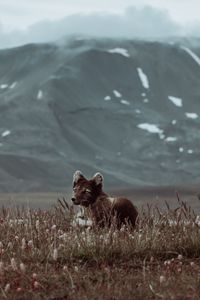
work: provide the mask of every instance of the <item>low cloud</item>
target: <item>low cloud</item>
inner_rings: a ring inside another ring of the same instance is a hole
[[[28,43],[46,42],[58,40],[66,36],[75,34],[82,35],[86,35],[100,37],[130,38],[153,39],[169,37],[170,36],[180,36],[188,33],[185,29],[173,21],[167,11],[153,8],[149,6],[146,6],[141,9],[130,7],[121,15],[111,14],[105,13],[79,14],[68,16],[58,21],[43,21],[32,25],[25,31],[18,31],[7,33],[4,32],[0,22],[0,41],[1,39],[0,48],[17,46]]]

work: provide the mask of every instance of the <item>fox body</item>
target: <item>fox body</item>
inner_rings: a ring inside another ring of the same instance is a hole
[[[99,173],[95,174],[91,180],[87,180],[80,171],[75,171],[73,178],[73,188],[72,201],[75,205],[79,205],[83,206],[90,215],[95,225],[102,227],[106,226],[110,226],[114,221],[119,229],[123,224],[128,224],[132,227],[134,227],[138,216],[138,212],[136,208],[131,201],[124,197],[111,197],[104,192],[102,188],[103,186],[103,176]]]

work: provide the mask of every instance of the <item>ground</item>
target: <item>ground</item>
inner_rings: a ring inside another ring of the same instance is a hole
[[[138,190],[125,192],[135,199],[134,203],[138,206],[140,214],[140,221],[138,227],[133,231],[123,227],[119,232],[115,227],[108,229],[92,229],[79,227],[74,223],[75,211],[62,196],[57,194],[25,194],[1,195],[1,204],[5,206],[0,209],[0,299],[50,299],[54,300],[69,299],[167,299],[200,299],[200,232],[199,201],[197,197],[198,191],[194,189],[181,191],[176,195],[173,189],[155,190],[148,189],[142,192]],[[61,201],[57,202],[58,195]]]

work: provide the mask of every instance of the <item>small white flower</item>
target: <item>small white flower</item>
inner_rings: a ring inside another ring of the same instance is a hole
[[[33,248],[33,242],[34,241],[30,240],[28,242],[28,247]]]
[[[183,257],[180,253],[177,258],[179,259],[177,260],[182,260],[183,258]]]
[[[199,227],[200,224],[200,215],[197,215],[195,222]]]
[[[74,267],[75,272],[78,272],[79,270],[77,266]]]
[[[68,239],[68,235],[65,233],[64,233],[58,237],[60,238],[58,239],[62,239],[63,241],[67,241]]]
[[[123,225],[120,230],[120,232],[125,232],[126,230],[125,225]]]
[[[22,247],[21,245],[22,250],[25,250],[26,246],[26,241],[24,237],[22,240]]]
[[[56,247],[53,251],[53,260],[56,261],[57,261],[58,257],[58,250]]]
[[[57,226],[54,224],[53,226],[52,224],[51,230],[54,231],[55,231]]]
[[[8,242],[7,248],[8,247],[9,249],[13,249],[13,245],[12,242]]]
[[[40,224],[39,220],[36,220],[35,226],[38,231],[39,231]]]
[[[129,234],[129,238],[132,239],[134,239],[134,235],[133,234]]]
[[[68,269],[66,265],[63,266],[63,270],[64,272],[68,271]]]
[[[22,273],[25,273],[26,271],[26,267],[24,263],[20,263],[20,269]]]
[[[24,220],[22,219],[18,219],[18,223],[19,225],[23,225],[24,224]]]
[[[6,293],[9,292],[10,288],[10,284],[9,283],[7,284],[6,285],[4,289],[4,290]]]
[[[14,271],[18,270],[17,269],[17,264],[15,258],[11,258],[11,266]]]
[[[166,260],[165,262],[164,260],[164,265],[166,266],[171,264],[171,261],[170,260]]]
[[[165,276],[161,275],[159,279],[160,283],[161,284],[165,282],[166,280]]]
[[[59,244],[58,249],[61,249],[65,248],[64,244]]]
[[[4,273],[4,264],[1,260],[0,262],[0,274],[3,275]]]
[[[40,285],[38,281],[35,281],[34,283],[34,287],[35,289],[39,288]]]
[[[195,266],[195,263],[194,262],[190,262],[190,266],[193,267]]]
[[[182,268],[180,266],[177,270],[178,273],[181,273],[182,272]]]

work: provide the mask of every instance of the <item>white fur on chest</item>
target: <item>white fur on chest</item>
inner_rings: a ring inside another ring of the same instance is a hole
[[[116,198],[114,197],[109,197],[107,198],[110,203],[113,204],[115,202]]]

